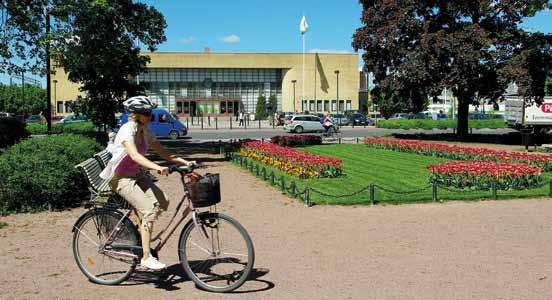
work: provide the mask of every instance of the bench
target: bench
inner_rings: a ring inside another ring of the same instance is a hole
[[[94,158],[98,161],[102,169],[106,167],[107,163],[108,163],[112,156],[112,154],[106,150],[103,150],[99,152],[95,154],[94,153]]]
[[[83,174],[86,179],[88,184],[88,188],[91,193],[90,200],[91,202],[95,202],[101,200],[101,198],[110,198],[114,194],[112,191],[108,181],[103,179],[99,177],[99,175],[103,169],[98,159],[94,158],[90,158],[82,162],[74,167],[79,170]]]

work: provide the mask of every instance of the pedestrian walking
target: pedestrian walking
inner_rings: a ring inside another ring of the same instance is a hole
[[[239,126],[243,126],[244,124],[244,115],[243,111],[240,111],[239,114]]]

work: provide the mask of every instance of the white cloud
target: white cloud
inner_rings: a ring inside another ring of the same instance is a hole
[[[179,39],[179,42],[183,44],[190,44],[196,41],[196,39],[192,36],[188,36],[190,37],[186,37]]]
[[[232,34],[227,36],[226,36],[220,39],[222,42],[229,43],[236,43],[240,41],[240,37],[234,34]]]
[[[311,53],[352,53],[351,51],[345,50],[327,49],[320,49],[314,48],[316,49],[309,49],[308,52]]]

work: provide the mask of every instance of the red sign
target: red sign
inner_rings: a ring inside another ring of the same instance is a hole
[[[552,113],[552,103],[543,103],[541,106],[541,111],[545,113]]]

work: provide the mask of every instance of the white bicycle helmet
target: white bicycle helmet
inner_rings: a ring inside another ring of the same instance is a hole
[[[131,113],[151,113],[152,110],[157,107],[157,104],[151,102],[151,101],[148,97],[144,96],[136,96],[128,99],[123,102],[124,109]]]

